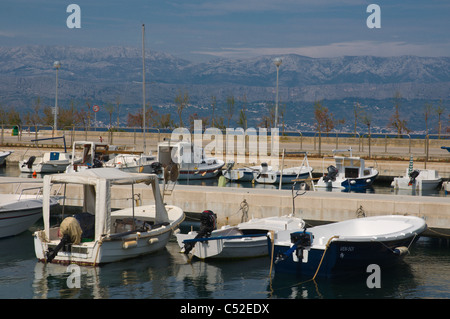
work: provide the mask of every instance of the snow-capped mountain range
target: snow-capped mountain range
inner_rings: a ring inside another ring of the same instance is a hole
[[[78,100],[113,101],[118,95],[125,104],[138,104],[142,102],[142,53],[140,48],[111,47],[103,48],[27,46],[23,47],[0,47],[0,103],[21,105],[29,102],[39,96],[43,100],[55,98],[55,76],[54,61],[61,61],[61,68],[58,72],[59,86],[58,93],[61,100]],[[392,98],[397,90],[405,99],[450,99],[450,57],[427,57],[407,56],[393,57],[349,56],[333,58],[311,58],[292,54],[279,56],[284,60],[279,70],[279,83],[280,101],[289,102],[328,99],[360,98],[383,99]],[[217,59],[202,63],[195,63],[164,53],[146,50],[146,88],[149,104],[171,103],[180,90],[188,92],[191,103],[206,103],[214,95],[219,100],[224,100],[227,96],[246,97],[247,101],[273,101],[276,81],[276,67],[273,62],[274,56],[264,56],[246,59]]]

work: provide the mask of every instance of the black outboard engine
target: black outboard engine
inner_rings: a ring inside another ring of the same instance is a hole
[[[28,160],[28,161],[23,163],[22,166],[23,168],[26,164],[27,168],[31,169],[34,162],[35,162],[36,158],[35,156],[31,156]]]
[[[311,246],[313,238],[312,239],[312,235],[310,232],[306,232],[306,228],[303,232],[295,232],[291,234],[291,242],[295,247],[295,251],[297,256],[299,260],[304,258],[303,257],[303,250]]]
[[[162,168],[162,164],[159,162],[154,162],[150,165],[152,172],[152,173],[157,174],[157,175],[162,174],[163,170]]]
[[[103,162],[100,160],[95,158],[93,161],[93,166],[91,167],[96,168],[101,168],[103,166]]]
[[[420,173],[418,170],[415,170],[413,171],[409,174],[410,180],[408,184],[409,186],[413,184],[414,182],[415,184],[415,180]]]
[[[206,210],[201,213],[200,222],[200,228],[198,233],[195,239],[200,238],[206,238],[211,236],[212,231],[216,229],[216,217],[214,213],[210,210]],[[195,242],[188,242],[190,243],[185,243],[184,248],[184,253],[187,254],[192,250],[195,245]]]
[[[328,168],[327,166],[327,175],[325,175],[323,179],[325,183],[326,182],[335,181],[338,173],[338,171],[336,167],[332,165],[331,164]]]

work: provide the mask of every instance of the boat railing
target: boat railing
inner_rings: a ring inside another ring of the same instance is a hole
[[[36,194],[36,198],[43,196],[43,186],[36,186],[34,187],[30,187],[22,188],[19,194],[19,197],[18,199],[20,202],[22,195],[25,195],[24,192],[32,190],[37,190]],[[15,192],[17,194],[20,188],[21,184],[20,182]],[[56,194],[59,194],[62,186],[62,184],[61,184],[58,190],[57,192],[56,190]]]
[[[36,198],[42,196],[43,188],[43,186],[35,186],[37,187],[32,187],[22,188],[20,193],[19,196],[18,200],[21,200],[21,198],[25,191],[34,190],[39,190],[36,193]]]

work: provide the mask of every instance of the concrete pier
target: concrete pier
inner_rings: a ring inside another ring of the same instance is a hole
[[[252,218],[288,215],[294,212],[296,216],[303,218],[310,225],[341,221],[358,217],[395,214],[417,216],[425,219],[429,228],[424,235],[432,237],[450,238],[450,198],[446,197],[370,194],[317,191],[300,191],[295,200],[295,210],[293,210],[292,192],[288,190],[260,189],[231,187],[218,187],[177,185],[172,193],[163,197],[166,203],[181,207],[188,215],[193,216],[207,209],[211,210],[218,215],[218,226],[226,224],[233,225]],[[9,193],[15,192],[19,184],[23,187],[35,187],[41,180],[0,177],[0,192]],[[111,206],[114,208],[130,207],[132,195],[126,192],[118,186],[113,189]],[[133,198],[137,204],[149,204],[153,202],[151,187],[137,185],[134,192],[139,195]],[[70,206],[81,206],[81,189],[73,185],[67,188],[65,203]],[[63,189],[58,190],[63,195]]]
[[[425,236],[450,238],[450,199],[446,197],[370,194],[316,191],[307,191],[295,198],[295,215],[302,218],[312,225],[340,221],[365,216],[387,215],[394,214],[417,216],[425,219],[429,228]],[[207,208],[217,214],[219,224],[227,224],[234,225],[246,219],[285,215],[293,213],[292,191],[288,190],[256,189],[251,189],[228,187],[224,188],[197,186],[189,186],[177,185],[172,195],[164,199],[167,203],[179,206],[186,212],[199,213]],[[243,216],[243,211],[239,209],[244,201],[248,204],[247,216]]]

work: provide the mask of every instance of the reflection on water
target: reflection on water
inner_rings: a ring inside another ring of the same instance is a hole
[[[67,279],[70,274],[65,266],[35,262],[32,298],[126,298],[139,299],[143,298],[186,299],[208,298],[217,299],[229,298],[258,299],[274,298],[291,299],[416,298],[450,298],[450,256],[448,244],[440,244],[428,238],[421,238],[406,259],[396,267],[381,270],[381,288],[369,288],[366,283],[369,273],[334,279],[319,278],[314,281],[301,277],[279,273],[273,273],[271,281],[269,275],[270,265],[267,257],[253,259],[229,261],[213,261],[188,260],[187,256],[180,253],[178,245],[174,242],[170,242],[166,249],[155,254],[126,261],[110,264],[100,267],[81,267],[81,289],[67,289]]]
[[[126,261],[109,264],[99,267],[81,267],[80,289],[73,289],[67,288],[67,280],[71,273],[67,270],[67,266],[36,262],[34,269],[33,292],[33,298],[131,298],[135,299],[148,298],[180,299],[213,298],[266,298],[265,289],[265,278],[268,274],[267,270],[269,262],[267,258],[262,258],[233,262],[208,263],[197,260],[189,261],[187,257],[179,252],[179,247],[175,242],[171,242],[166,250],[147,256]]]

